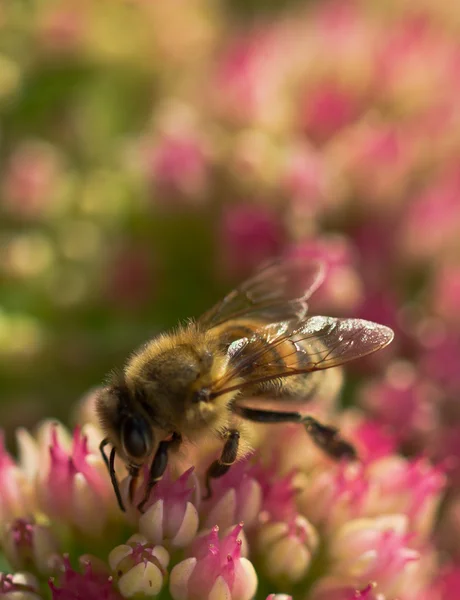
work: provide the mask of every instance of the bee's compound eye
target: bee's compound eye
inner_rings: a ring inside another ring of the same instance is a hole
[[[122,428],[122,443],[125,453],[130,457],[136,459],[142,459],[150,454],[152,447],[152,433],[149,424],[141,417],[128,417],[124,422]]]

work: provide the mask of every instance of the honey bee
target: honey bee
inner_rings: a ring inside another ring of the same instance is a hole
[[[154,485],[164,475],[169,456],[177,451],[184,440],[197,443],[205,436],[214,435],[223,442],[221,457],[210,465],[206,477],[208,497],[211,493],[211,480],[225,474],[231,466],[251,450],[253,438],[249,422],[268,423],[294,422],[303,424],[314,443],[334,459],[355,458],[356,454],[352,445],[341,437],[337,429],[321,423],[312,417],[289,409],[289,401],[307,401],[319,393],[326,380],[325,370],[377,351],[391,342],[394,335],[390,328],[364,320],[321,316],[307,316],[307,301],[325,278],[322,264],[293,259],[268,264],[198,319],[149,341],[129,358],[123,370],[112,374],[97,398],[97,412],[106,435],[100,446],[121,510],[125,509],[114,468],[116,453],[126,464],[130,475],[129,498],[133,503],[136,480],[142,467],[150,463],[144,498],[137,507],[141,512]],[[273,399],[286,406],[286,410],[268,410],[256,404],[259,397]],[[109,443],[113,447],[108,458],[104,449]],[[250,398],[257,407],[247,405]]]

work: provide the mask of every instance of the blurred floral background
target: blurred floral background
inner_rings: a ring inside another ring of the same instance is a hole
[[[391,348],[347,369],[341,405],[358,407],[376,439],[388,439],[393,452],[428,459],[449,478],[434,534],[443,564],[460,554],[460,310],[460,4],[446,0],[293,1],[289,3],[197,0],[158,2],[143,0],[11,0],[0,3],[0,420],[10,444],[17,425],[31,427],[50,414],[70,425],[77,402],[141,342],[184,318],[197,315],[268,258],[285,254],[324,259],[329,268],[327,281],[312,301],[312,313],[363,317],[391,326],[397,334]],[[442,589],[460,591],[460,574]],[[362,587],[358,597],[371,599],[372,590]]]

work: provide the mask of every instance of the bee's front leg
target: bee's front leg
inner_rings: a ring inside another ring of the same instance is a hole
[[[173,433],[170,439],[161,441],[152,462],[149,472],[144,496],[140,503],[137,505],[137,509],[142,513],[144,507],[150,496],[151,491],[155,485],[164,475],[168,462],[168,449],[179,446],[182,440],[180,434]]]
[[[227,431],[226,436],[226,441],[220,458],[212,463],[208,469],[206,475],[206,484],[207,494],[204,499],[210,498],[212,494],[211,485],[211,478],[218,478],[224,475],[236,461],[238,453],[240,434],[238,430],[232,429]]]
[[[132,505],[133,502],[136,486],[137,481],[139,477],[140,467],[137,465],[129,465],[128,470],[130,478],[129,485],[129,492],[128,490],[129,501]]]
[[[167,452],[169,444],[169,441],[162,441],[159,445],[150,468],[145,490],[144,496],[140,503],[137,505],[137,509],[142,512],[145,505],[149,498],[151,491],[155,485],[162,477],[166,469],[168,461],[168,456]]]

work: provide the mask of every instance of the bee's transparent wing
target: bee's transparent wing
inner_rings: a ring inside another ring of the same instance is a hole
[[[218,395],[234,389],[241,389],[271,380],[331,368],[372,353],[387,346],[394,337],[393,331],[388,327],[360,319],[346,319],[321,316],[313,316],[294,326],[289,322],[274,324],[262,328],[250,338],[243,338],[232,343],[228,348],[229,366],[224,377],[214,383],[212,393]],[[232,386],[232,380],[239,376],[242,382]]]
[[[201,327],[209,329],[220,325],[229,320],[248,318],[262,321],[267,323],[294,319],[298,321],[304,317],[307,311],[307,301],[324,279],[324,265],[318,261],[310,262],[297,258],[293,258],[267,264],[256,274],[231,292],[222,300],[198,319],[198,323]]]

